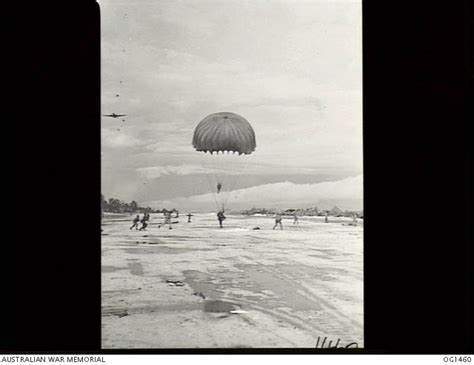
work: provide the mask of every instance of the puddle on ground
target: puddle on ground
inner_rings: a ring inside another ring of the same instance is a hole
[[[328,259],[328,256],[324,256],[315,254],[310,254],[307,256],[311,257],[315,257],[320,259],[324,259],[324,260]]]
[[[118,271],[122,270],[126,270],[126,268],[117,267],[113,266],[106,266],[106,265],[101,267],[101,272],[104,273],[109,273]]]
[[[203,311],[209,313],[227,313],[233,310],[235,310],[235,306],[233,304],[219,300],[206,300],[203,305]]]
[[[154,247],[149,247],[125,248],[124,251],[131,254],[180,254],[185,252],[206,251],[215,251],[211,248],[184,248],[165,246],[152,246]]]
[[[210,274],[196,270],[183,270],[184,282],[190,286],[194,293],[201,293],[205,298],[209,298],[205,303],[221,302],[216,299],[224,298],[251,305],[251,303],[270,309],[278,308],[284,306],[296,311],[319,311],[323,308],[314,295],[305,288],[304,284],[311,280],[323,282],[334,281],[348,271],[334,268],[318,267],[313,267],[302,265],[280,265],[276,266],[254,265],[235,265],[240,269],[239,272],[214,272]],[[228,311],[226,304],[206,304],[209,310],[219,311],[223,307]]]
[[[210,297],[211,298],[218,298],[221,294],[217,289],[215,284],[211,280],[211,279],[208,275],[197,270],[187,270],[182,272],[185,278],[184,282],[185,282],[192,288],[194,292],[198,293],[202,293],[206,298]]]
[[[138,244],[151,245],[164,244],[168,244],[168,242],[157,239],[152,239],[154,240],[142,241],[136,241],[134,242]]]
[[[331,256],[339,254],[339,251],[331,249],[325,249],[317,248],[313,248],[312,251],[316,251],[322,254],[329,256]]]
[[[139,263],[128,263],[128,267],[132,275],[143,276],[144,274],[142,265]]]
[[[177,235],[173,235],[172,238],[178,240],[190,240],[194,241],[195,239],[195,237],[189,236],[183,236]]]
[[[227,298],[234,298],[237,302],[252,303],[271,309],[286,306],[290,307],[295,310],[303,311],[308,310],[321,310],[321,305],[307,294],[303,287],[295,286],[294,280],[288,280],[273,273],[262,270],[262,267],[251,265],[242,265],[240,273],[230,275],[226,273],[219,274],[219,279],[211,278],[208,274],[195,270],[190,270],[184,271],[185,281],[195,292],[202,293],[207,298],[217,298],[221,297],[225,294]],[[243,293],[241,289],[244,287],[248,294]],[[268,297],[265,293],[272,293],[272,297]],[[263,302],[262,296],[267,296]]]
[[[276,295],[276,300],[272,299],[266,299],[265,307],[270,307],[281,306],[282,302],[287,306],[297,311],[314,310],[321,310],[322,308],[320,304],[312,300],[307,296],[301,293],[305,292],[304,288],[296,286],[294,280],[288,280],[283,277],[279,277],[272,272],[263,271],[260,267],[243,265],[246,274],[253,284],[251,288],[246,288],[256,292],[261,292],[264,290],[269,290]]]

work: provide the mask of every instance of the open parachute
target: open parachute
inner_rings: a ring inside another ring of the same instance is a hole
[[[250,123],[240,115],[228,112],[222,112],[209,115],[200,122],[195,129],[192,144],[196,151],[200,152],[203,156],[202,160],[208,172],[208,181],[212,190],[217,209],[224,210],[229,196],[239,177],[246,172],[245,168],[248,163],[248,156],[254,152],[256,148],[256,142],[255,133]]]
[[[198,124],[194,132],[193,143],[193,147],[198,151],[213,153],[216,152],[229,152],[243,154],[250,154],[255,150],[256,146],[255,134],[253,129],[249,122],[242,117],[236,114],[228,112],[222,112],[209,115]]]

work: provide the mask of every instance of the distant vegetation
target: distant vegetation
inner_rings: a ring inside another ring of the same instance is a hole
[[[239,214],[248,215],[262,214],[263,215],[273,215],[277,213],[290,216],[296,213],[299,216],[325,216],[326,214],[330,216],[343,217],[352,217],[353,214],[360,218],[363,218],[363,211],[357,211],[341,210],[336,206],[329,210],[321,210],[317,207],[305,208],[292,208],[281,210],[277,209],[255,208],[244,210],[238,212]]]
[[[140,207],[137,202],[133,201],[129,203],[124,202],[118,199],[112,198],[107,199],[101,194],[101,204],[102,212],[113,213],[163,213],[166,209],[159,210],[155,210],[149,207]],[[171,211],[176,213],[176,209],[173,208]]]
[[[284,216],[291,216],[295,213],[299,216],[324,216],[326,215],[340,217],[351,217],[354,213],[358,218],[363,218],[363,211],[356,211],[342,210],[335,206],[329,210],[321,210],[317,207],[305,208],[291,208],[282,210],[278,209],[255,208],[233,212],[234,214],[251,215],[259,214],[264,215],[274,215],[275,213],[279,213]],[[168,211],[167,209],[153,209],[149,207],[140,207],[137,202],[133,201],[129,203],[124,202],[118,199],[112,198],[107,199],[101,194],[101,202],[102,212],[111,213],[162,213]],[[170,212],[178,212],[174,207]]]

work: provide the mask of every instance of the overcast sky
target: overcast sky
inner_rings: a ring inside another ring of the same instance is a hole
[[[113,197],[127,201],[133,200],[159,208],[175,206],[179,209],[209,210],[211,185],[205,183],[209,171],[201,156],[191,145],[194,128],[208,114],[224,111],[240,114],[252,124],[256,134],[257,148],[249,161],[237,166],[240,178],[235,184],[232,204],[236,208],[256,205],[260,207],[338,204],[347,209],[362,209],[362,91],[361,2],[350,1],[295,0],[291,1],[263,0],[188,0],[184,1],[144,0],[100,0],[102,25],[102,113],[127,113],[124,119],[102,118],[102,192],[108,198]]]

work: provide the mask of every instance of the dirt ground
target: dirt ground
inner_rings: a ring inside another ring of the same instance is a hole
[[[333,345],[339,340],[339,347],[354,342],[363,348],[363,229],[361,221],[356,227],[348,225],[349,219],[333,218],[325,224],[323,217],[301,217],[298,225],[293,225],[293,218],[283,219],[283,229],[272,230],[274,220],[270,217],[228,216],[223,229],[219,229],[215,214],[195,214],[190,224],[183,215],[171,230],[166,226],[157,227],[164,220],[162,215],[153,213],[147,231],[129,230],[133,216],[107,216],[103,217],[102,248],[102,348],[270,348],[274,347],[315,348],[318,338],[327,337],[326,346],[331,340]]]

